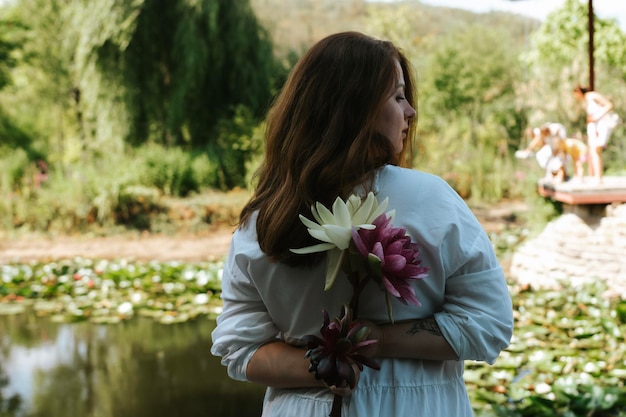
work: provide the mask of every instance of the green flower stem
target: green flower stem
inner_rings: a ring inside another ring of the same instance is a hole
[[[353,320],[356,320],[358,313],[360,295],[369,280],[369,276],[365,276],[365,277],[361,279],[358,272],[353,272],[348,275],[350,281],[353,287],[353,294],[349,306],[352,312],[352,316]]]

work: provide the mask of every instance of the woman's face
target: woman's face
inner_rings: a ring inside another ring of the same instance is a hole
[[[404,75],[400,63],[396,60],[396,69],[397,77],[393,88],[389,93],[389,97],[385,102],[379,115],[375,122],[375,128],[378,133],[382,134],[390,140],[394,148],[396,154],[401,153],[407,133],[410,119],[414,118],[416,114],[415,110],[407,101],[405,95],[405,88]]]

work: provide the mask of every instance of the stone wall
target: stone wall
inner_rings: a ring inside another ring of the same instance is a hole
[[[535,238],[526,242],[517,249],[511,260],[510,278],[521,284],[529,284],[535,287],[546,287],[557,288],[565,283],[572,285],[578,285],[587,281],[601,279],[607,282],[611,296],[619,296],[626,300],[626,204],[615,205],[567,206],[563,215],[549,223],[541,234]]]

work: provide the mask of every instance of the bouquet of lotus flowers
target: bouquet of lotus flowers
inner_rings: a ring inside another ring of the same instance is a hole
[[[327,251],[327,264],[325,290],[329,290],[333,285],[340,271],[344,271],[353,288],[353,294],[348,306],[344,306],[342,317],[331,321],[324,310],[324,324],[321,329],[321,338],[311,335],[306,337],[308,348],[307,357],[311,358],[310,371],[327,384],[339,386],[347,385],[353,388],[356,382],[352,364],[356,364],[361,371],[365,365],[379,370],[375,361],[359,354],[358,350],[377,342],[366,339],[370,331],[368,327],[356,321],[360,294],[370,279],[376,282],[385,293],[389,319],[393,322],[391,295],[405,304],[420,305],[410,281],[425,278],[429,269],[420,265],[419,248],[406,233],[406,229],[391,225],[396,211],[384,212],[388,204],[388,198],[379,204],[374,194],[370,191],[365,199],[353,194],[345,202],[338,197],[330,210],[320,203],[315,204],[311,209],[315,222],[301,215],[300,219],[307,228],[310,235],[323,242],[312,246],[291,250],[295,253],[303,254]],[[330,417],[340,416],[342,396],[335,395]]]

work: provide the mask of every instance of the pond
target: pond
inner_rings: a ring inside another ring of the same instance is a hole
[[[47,318],[39,318],[33,312],[11,315],[0,315],[0,417],[195,417],[258,417],[265,388],[254,384],[230,380],[219,359],[210,354],[211,332],[215,326],[215,320],[203,316],[192,321],[171,325],[161,324],[149,318],[139,317],[114,325],[93,324],[88,322],[70,323],[56,323]]]

